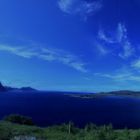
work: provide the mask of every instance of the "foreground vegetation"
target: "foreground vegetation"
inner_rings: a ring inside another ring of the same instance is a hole
[[[10,118],[10,122],[9,119],[9,118],[6,117],[6,122],[5,120],[0,122],[0,140],[19,140],[15,138],[19,136],[21,137],[25,136],[28,137],[28,140],[140,140],[140,130],[130,130],[126,129],[120,130],[114,130],[111,125],[106,126],[102,126],[98,127],[92,124],[90,124],[86,126],[82,129],[75,127],[74,127],[73,123],[59,125],[57,126],[53,126],[45,128],[42,128],[34,126],[22,124],[12,123]],[[23,117],[25,121],[26,118]],[[16,117],[21,121],[17,116]],[[14,118],[13,115],[12,118]]]

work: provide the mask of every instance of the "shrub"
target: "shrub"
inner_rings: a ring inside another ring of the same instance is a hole
[[[4,121],[13,122],[11,123],[16,123],[24,125],[34,125],[34,124],[31,118],[28,117],[15,114],[11,114],[13,115],[6,116],[4,119]]]

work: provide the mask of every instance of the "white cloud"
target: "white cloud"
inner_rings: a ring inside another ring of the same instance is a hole
[[[106,55],[110,52],[109,51],[104,45],[97,43],[96,42],[95,46],[97,50],[100,55]]]
[[[122,48],[123,46],[123,52],[119,53],[119,56],[124,59],[126,59],[133,55],[135,51],[135,50],[132,46],[130,42],[127,40],[126,40],[123,45]]]
[[[114,81],[121,82],[128,82],[129,81],[140,82],[140,74],[139,74],[135,71],[132,70],[134,69],[126,68],[121,68],[123,69],[116,70],[114,73],[110,74],[99,73],[95,73],[94,76],[102,77],[110,79]]]
[[[131,67],[135,68],[140,70],[140,59],[135,60],[137,61],[132,62]]]
[[[6,45],[0,45],[0,51],[6,51],[16,55],[21,56],[25,58],[30,58],[37,55],[39,53],[35,52],[35,50],[31,50],[30,48],[22,47],[14,47]]]
[[[102,5],[101,1],[97,1],[97,0],[92,2],[88,2],[85,0],[59,0],[58,3],[59,8],[64,12],[70,14],[82,15],[85,16],[96,13],[96,11],[97,13],[100,9],[101,11]]]
[[[40,47],[30,46],[24,47],[26,46],[16,46],[4,45],[0,45],[0,51],[3,51],[8,52],[15,55],[26,58],[31,58],[35,57],[43,60],[52,62],[53,61],[59,62],[63,64],[73,68],[79,71],[83,72],[87,72],[86,68],[85,67],[85,63],[84,63],[76,56],[72,54],[61,50],[48,48],[44,47],[46,48]]]
[[[99,39],[104,41],[108,43],[115,43],[115,40],[112,38],[107,36],[104,31],[100,29],[98,33],[98,37]]]
[[[117,81],[125,81],[129,79],[130,79],[131,73],[127,73],[129,72],[125,73],[121,73],[109,74],[96,73],[95,75],[101,77],[103,77],[111,79]]]
[[[99,41],[103,41],[107,44],[111,44],[112,47],[117,47],[116,49],[112,48],[114,49],[112,50],[120,49],[120,53],[119,51],[118,56],[122,58],[122,59],[126,59],[134,55],[135,51],[135,49],[132,45],[132,44],[129,39],[127,34],[127,30],[124,24],[120,23],[118,23],[118,27],[117,27],[116,31],[114,31],[111,35],[107,35],[104,31],[100,29],[98,33],[98,35]],[[115,51],[114,53],[116,53]]]
[[[116,35],[116,41],[118,41],[120,43],[124,40],[126,39],[127,41],[127,30],[125,26],[125,24],[124,26],[121,22],[120,24],[119,22]]]
[[[132,56],[133,54],[134,56],[135,50],[135,49],[132,45],[129,39],[128,40],[127,30],[125,26],[126,25],[124,25],[120,23],[119,22],[117,32],[117,36],[118,44],[119,42],[122,47],[123,51],[124,52],[119,53],[119,56],[124,59],[126,59]]]
[[[62,11],[67,13],[71,13],[71,9],[72,10],[71,8],[74,6],[72,5],[76,2],[73,2],[76,0],[60,0],[58,3],[59,7]]]

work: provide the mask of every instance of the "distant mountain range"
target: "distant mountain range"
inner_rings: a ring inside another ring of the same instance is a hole
[[[37,90],[30,87],[14,88],[6,86],[5,86],[0,82],[0,92],[11,92],[15,91],[20,92],[26,92],[31,91],[29,92],[37,91]]]
[[[107,92],[91,93],[85,93],[69,92],[70,93],[66,92],[68,94],[65,94],[65,92],[58,92],[72,97],[87,98],[95,98],[99,97],[114,96],[120,96],[135,97],[140,97],[140,91],[135,91],[126,90],[122,90],[118,91]],[[35,92],[39,91],[35,89],[30,87],[12,88],[14,87],[3,86],[3,85],[0,81],[0,92]]]

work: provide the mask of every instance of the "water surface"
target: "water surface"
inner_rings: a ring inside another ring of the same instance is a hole
[[[77,126],[82,127],[86,124],[91,122],[100,125],[112,123],[115,128],[122,128],[126,127],[131,128],[140,128],[140,98],[120,97],[108,97],[88,99],[77,98],[64,95],[63,93],[47,92],[40,93],[42,92],[38,93],[1,93],[0,96],[0,118],[2,118],[7,115],[12,114],[19,114],[29,116],[33,118],[34,122],[38,125],[42,126],[46,126],[55,124],[59,124],[64,122],[73,121]]]

